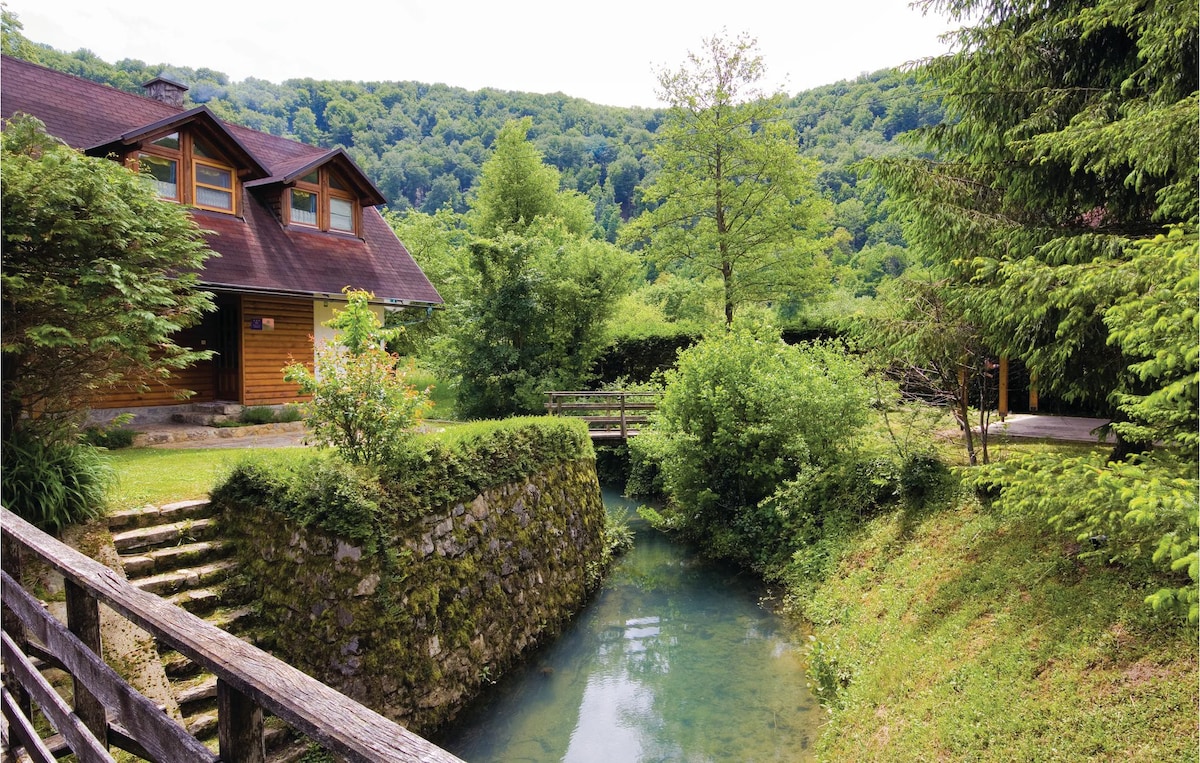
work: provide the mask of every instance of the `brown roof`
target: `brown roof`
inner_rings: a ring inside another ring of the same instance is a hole
[[[253,191],[242,189],[241,217],[193,209],[193,215],[200,227],[213,232],[207,235],[210,247],[222,256],[208,259],[200,278],[205,285],[239,291],[337,295],[347,286],[374,292],[377,301],[395,304],[441,304],[440,296],[373,205],[384,198],[343,151],[324,149],[216,120],[230,138],[230,144],[240,148],[258,165],[253,174],[280,183],[301,167],[314,167],[331,160],[352,171],[364,202],[362,237],[285,227]],[[215,118],[206,108],[186,110],[5,56],[0,61],[0,114],[6,119],[21,111],[45,122],[48,132],[80,150],[111,145],[154,124],[169,124],[183,115],[206,120]]]

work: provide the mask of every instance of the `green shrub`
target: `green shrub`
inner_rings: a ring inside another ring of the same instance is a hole
[[[298,405],[287,405],[276,410],[275,415],[275,421],[279,423],[288,423],[298,421],[303,418],[303,413]]]
[[[926,453],[913,453],[906,458],[901,468],[899,478],[900,491],[905,500],[913,504],[922,503],[945,484],[952,476],[948,466],[935,455]]]
[[[86,445],[111,450],[124,449],[132,446],[134,439],[138,433],[134,430],[115,427],[109,428],[95,426],[86,428],[83,432],[83,441]]]
[[[274,409],[268,406],[253,406],[243,409],[239,417],[241,423],[252,425],[258,425],[272,423],[276,421],[276,414]]]
[[[284,368],[284,380],[298,384],[301,392],[313,396],[306,407],[313,436],[319,442],[336,448],[346,460],[356,464],[380,465],[396,458],[407,445],[428,407],[428,392],[418,390],[408,382],[408,369],[400,367],[398,357],[383,349],[384,344],[402,331],[402,327],[384,329],[368,303],[373,296],[366,292],[347,289],[348,308],[335,312],[335,317],[323,324],[337,331],[336,342],[323,343],[316,351],[314,371],[299,362]]]
[[[757,566],[765,565],[789,548],[784,533],[788,519],[774,496],[782,484],[812,482],[823,470],[854,461],[856,431],[868,421],[871,393],[860,362],[835,343],[788,347],[774,329],[743,326],[708,338],[680,354],[677,369],[666,373],[666,388],[650,425],[632,443],[634,470],[656,464],[669,502],[662,514],[714,552]],[[638,477],[645,481],[653,475],[649,470]]]
[[[699,332],[693,327],[668,324],[657,333],[647,335],[615,337],[602,353],[593,366],[593,371],[601,382],[629,379],[638,382],[649,382],[654,376],[674,366],[679,352],[692,346],[700,340]]]
[[[0,493],[5,507],[42,529],[56,532],[68,525],[82,522],[101,516],[104,510],[106,490],[114,480],[114,472],[96,448],[90,445],[43,441],[27,431],[17,431],[5,445],[0,467]]]
[[[318,453],[284,468],[269,468],[258,462],[241,463],[211,494],[216,505],[235,506],[244,511],[272,510],[331,533],[363,544],[367,549],[378,549],[378,538],[391,536],[395,529],[438,508],[473,498],[488,488],[521,480],[554,464],[591,458],[593,453],[584,423],[551,417],[531,417],[492,422],[478,422],[435,435],[421,435],[389,463],[377,466],[351,465],[333,453]]]
[[[854,677],[854,672],[835,645],[831,646],[812,636],[807,650],[809,687],[822,706],[828,710],[833,710],[842,707],[843,693],[850,685]]]
[[[1199,491],[1194,458],[1181,458],[1165,450],[1115,463],[1100,455],[1064,458],[1057,454],[1027,454],[963,473],[966,485],[992,494],[994,508],[1011,516],[1040,517],[1056,530],[1070,535],[1081,546],[1081,556],[1122,563],[1143,572],[1154,591],[1145,598],[1146,604],[1195,624],[1200,620],[1200,521],[1196,497]]]

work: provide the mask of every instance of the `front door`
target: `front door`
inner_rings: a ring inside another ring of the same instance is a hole
[[[211,347],[215,352],[212,362],[213,366],[215,394],[217,400],[241,402],[241,377],[240,366],[241,344],[241,301],[238,295],[217,294],[215,301],[218,309],[214,315],[214,341]]]

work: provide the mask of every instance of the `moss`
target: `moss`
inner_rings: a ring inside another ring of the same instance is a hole
[[[328,507],[310,507],[301,513],[288,497],[294,477],[252,468],[242,470],[217,497],[233,532],[243,569],[238,585],[249,586],[280,656],[414,729],[428,730],[450,717],[481,687],[480,675],[498,676],[536,644],[555,632],[581,605],[589,586],[584,571],[594,568],[603,551],[604,511],[587,436],[554,422],[532,421],[477,427],[444,448],[455,456],[426,465],[425,475],[473,472],[467,487],[430,481],[429,495],[395,510],[394,479],[380,477],[375,501],[380,510],[350,522],[330,521]],[[507,447],[514,447],[525,474],[506,467],[506,482],[485,479],[476,462],[496,461]],[[360,485],[341,488],[351,494],[363,489]],[[264,521],[265,510],[282,516]]]

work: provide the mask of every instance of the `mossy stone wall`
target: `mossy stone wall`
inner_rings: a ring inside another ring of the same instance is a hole
[[[454,504],[410,524],[372,554],[359,545],[309,527],[274,512],[227,504],[223,517],[228,536],[235,539],[241,570],[240,582],[260,608],[263,644],[278,656],[350,696],[418,732],[427,733],[451,717],[486,683],[519,659],[523,652],[555,634],[562,623],[581,607],[600,571],[605,515],[593,459],[562,462],[521,482],[490,488],[470,501]]]

